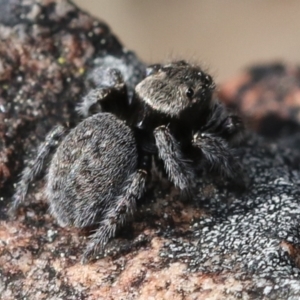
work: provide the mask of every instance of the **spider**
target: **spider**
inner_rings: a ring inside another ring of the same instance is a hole
[[[229,113],[213,96],[215,85],[212,78],[199,67],[183,61],[176,61],[165,65],[157,64],[147,67],[144,79],[136,85],[133,98],[128,97],[126,85],[119,70],[110,68],[99,68],[97,75],[100,83],[85,96],[77,109],[83,119],[75,128],[69,129],[62,126],[55,127],[46,137],[45,142],[40,145],[35,158],[24,170],[13,197],[10,213],[15,214],[18,208],[25,200],[29,185],[41,172],[52,150],[56,149],[50,163],[46,177],[45,193],[48,200],[51,212],[61,226],[73,226],[81,228],[97,224],[97,229],[92,235],[81,260],[84,264],[103,250],[110,239],[114,237],[116,230],[132,217],[136,209],[136,203],[143,195],[146,181],[150,174],[153,158],[165,171],[170,181],[186,195],[193,195],[193,185],[197,168],[208,165],[217,169],[226,177],[235,178],[239,173],[231,145],[242,130],[243,126],[239,118]]]

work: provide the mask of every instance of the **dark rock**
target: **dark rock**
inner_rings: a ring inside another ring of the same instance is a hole
[[[85,78],[90,77],[95,73],[99,64],[118,63],[132,87],[138,81],[143,71],[144,67],[134,54],[123,49],[117,38],[112,34],[108,26],[102,22],[90,17],[66,1],[23,1],[17,0],[9,1],[1,0],[0,25],[0,35],[1,39],[0,50],[0,189],[9,180],[13,179],[22,166],[24,156],[37,146],[52,126],[60,122],[76,123],[76,117],[74,113],[74,107],[90,84]]]
[[[258,65],[252,67],[220,86],[219,93],[220,98],[230,107],[239,111],[247,123],[248,127],[267,137],[274,139],[274,138],[283,137],[298,132],[300,128],[300,68],[298,67],[281,63],[274,63],[272,64]]]
[[[154,179],[153,185],[139,205],[134,222],[121,230],[116,238],[107,247],[107,256],[87,265],[81,265],[79,261],[87,242],[88,232],[58,227],[55,220],[48,214],[43,193],[43,181],[38,182],[28,196],[28,204],[15,221],[9,220],[6,215],[9,198],[6,193],[22,166],[24,158],[36,147],[50,128],[59,122],[77,123],[74,107],[79,99],[97,80],[97,68],[101,65],[117,65],[122,71],[129,86],[129,96],[144,70],[144,66],[133,53],[124,50],[105,24],[92,18],[66,1],[18,1],[0,0],[2,10],[0,14],[0,54],[0,164],[0,179],[2,183],[0,210],[0,299],[227,299],[300,299],[299,261],[300,237],[299,188],[300,182],[298,140],[290,137],[289,141],[270,142],[249,133],[237,156],[250,179],[246,190],[237,190],[233,184],[225,181],[213,174],[201,174],[197,180],[198,196],[191,204],[180,201],[178,191],[160,179]]]

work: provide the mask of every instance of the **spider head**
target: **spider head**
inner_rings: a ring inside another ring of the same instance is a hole
[[[136,86],[136,94],[140,100],[148,105],[155,111],[173,118],[181,118],[181,115],[188,112],[196,111],[201,112],[201,110],[210,106],[212,95],[215,85],[211,76],[207,74],[199,67],[191,65],[184,61],[177,61],[164,65],[156,64],[148,67],[146,73],[147,77]]]

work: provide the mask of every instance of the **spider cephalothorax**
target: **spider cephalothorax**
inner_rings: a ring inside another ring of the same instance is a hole
[[[104,248],[110,238],[114,236],[117,228],[123,225],[134,213],[137,201],[143,193],[147,176],[151,171],[152,158],[163,166],[171,182],[183,192],[192,195],[192,187],[195,176],[195,170],[202,166],[208,165],[219,170],[222,175],[234,178],[238,172],[230,144],[243,128],[238,116],[230,115],[213,96],[215,85],[211,77],[200,68],[181,60],[165,65],[153,65],[148,67],[144,78],[135,88],[134,97],[128,96],[121,72],[116,69],[106,68],[98,69],[97,73],[100,78],[95,86],[83,99],[82,103],[78,106],[78,112],[85,118],[74,129],[68,130],[61,126],[54,128],[47,136],[45,141],[40,147],[34,161],[23,171],[22,178],[16,189],[11,212],[15,211],[24,200],[30,183],[41,171],[45,161],[53,148],[57,148],[51,161],[47,175],[46,192],[51,211],[61,226],[73,225],[80,228],[97,224],[98,228],[92,236],[83,257],[84,262]]]

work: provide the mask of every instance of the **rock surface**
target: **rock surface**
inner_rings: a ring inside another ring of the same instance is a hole
[[[268,137],[275,138],[282,137],[292,133],[299,132],[300,124],[300,67],[277,62],[253,66],[223,84],[219,88],[219,96],[227,105],[239,111],[248,125],[254,130]]]
[[[124,50],[118,40],[111,32],[107,25],[87,15],[66,1],[40,1],[0,0],[1,9],[0,14],[0,117],[0,188],[22,168],[24,154],[38,145],[52,126],[60,122],[76,123],[76,116],[74,112],[75,105],[88,87],[92,84],[94,74],[97,70],[97,65],[113,63],[124,69],[129,64],[125,77],[131,86],[138,80],[144,67],[138,60],[133,53]],[[131,73],[133,68],[136,73]]]
[[[0,179],[2,183],[0,209],[0,299],[212,299],[300,299],[300,270],[299,249],[300,245],[299,214],[300,191],[299,152],[291,141],[289,148],[285,142],[270,142],[249,133],[237,156],[249,176],[249,185],[243,192],[212,174],[200,174],[196,184],[198,191],[197,199],[190,203],[180,201],[178,191],[165,182],[156,178],[138,208],[134,222],[123,229],[107,248],[107,256],[87,265],[82,265],[78,262],[87,242],[88,233],[70,228],[60,228],[48,213],[43,192],[43,181],[38,182],[28,197],[28,204],[16,221],[9,220],[6,215],[11,183],[22,166],[25,153],[35,148],[50,127],[58,122],[76,122],[74,107],[82,94],[97,80],[97,66],[116,64],[122,70],[129,86],[133,87],[140,77],[144,67],[132,53],[125,51],[106,25],[85,14],[68,2],[48,0],[40,1],[0,0],[0,35],[2,40],[0,44]]]

